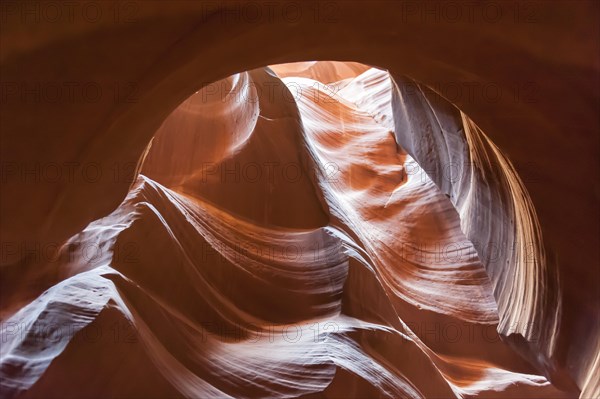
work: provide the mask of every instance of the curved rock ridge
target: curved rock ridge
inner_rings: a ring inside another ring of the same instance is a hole
[[[258,96],[248,73],[241,73],[206,86],[194,94],[178,107],[162,124],[153,141],[158,143],[144,162],[144,173],[165,184],[175,185],[187,176],[185,172],[201,169],[203,164],[215,163],[227,157],[239,146],[243,146],[255,127],[259,117]],[[175,129],[179,131],[179,137],[174,140],[163,139],[164,135]],[[171,155],[189,151],[190,145],[196,150],[187,156],[174,157]],[[221,134],[225,131],[229,134]]]
[[[556,377],[556,366],[550,358],[554,355],[561,311],[560,290],[555,266],[547,261],[536,213],[524,186],[509,160],[468,117],[430,89],[407,78],[398,78],[394,92],[394,120],[398,142],[414,156],[420,173],[429,175],[452,202],[460,215],[461,229],[473,243],[491,279],[500,317],[499,332],[505,336],[514,336],[513,344],[521,346],[524,353],[534,352],[529,358],[543,369],[546,375]]]
[[[543,360],[531,360],[523,344],[502,337],[517,332],[551,353],[557,320],[547,315],[553,307],[544,290],[553,281],[542,259],[530,267],[524,262],[524,248],[500,260],[488,257],[474,236],[488,242],[538,242],[534,213],[510,165],[468,118],[436,118],[444,137],[437,137],[429,119],[401,121],[396,86],[387,72],[361,65],[321,62],[308,65],[273,66],[238,74],[196,92],[167,118],[148,147],[127,197],[114,212],[90,224],[62,245],[57,256],[32,275],[14,276],[7,306],[3,300],[0,381],[3,397],[239,397],[540,398],[574,397],[549,383]],[[500,163],[501,186],[477,186],[487,181],[476,167],[467,171],[471,179],[447,185],[428,170],[425,148],[443,148],[402,140],[403,131],[423,129],[423,140],[451,140],[458,131],[467,138],[452,142],[478,164],[492,153]],[[472,196],[487,195],[493,205],[498,192],[500,205],[487,211],[505,220],[514,218],[515,228],[490,227],[488,232],[472,231]],[[403,102],[406,115],[422,112],[422,106]],[[533,333],[512,324],[533,323]]]

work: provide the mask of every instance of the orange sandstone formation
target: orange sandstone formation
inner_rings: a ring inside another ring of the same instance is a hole
[[[244,2],[206,5],[175,1],[169,9],[155,2],[135,4],[134,20],[123,23],[120,3],[105,2],[98,7],[113,7],[110,20],[56,24],[43,20],[27,33],[20,5],[5,6],[2,33],[2,222],[0,396],[8,398],[67,397],[541,398],[594,398],[600,396],[597,198],[597,153],[598,59],[590,54],[600,37],[586,35],[599,11],[596,4],[558,2],[540,7],[540,21],[527,25],[512,18],[523,10],[520,3],[500,5],[511,19],[471,21],[427,20],[415,4],[376,2],[368,8],[358,3],[302,3],[293,23],[289,14],[275,12],[269,22],[244,19]],[[102,94],[92,99],[88,91],[49,102],[42,83],[52,81],[85,82]],[[501,95],[451,96],[448,82],[498,89]],[[589,185],[575,186],[573,177],[585,171]],[[521,97],[534,86],[535,98],[514,97],[513,85]],[[30,91],[30,78],[42,85],[38,95]],[[537,180],[526,174],[528,164],[536,166]],[[365,62],[305,61],[348,58]],[[431,3],[441,14],[444,3]]]

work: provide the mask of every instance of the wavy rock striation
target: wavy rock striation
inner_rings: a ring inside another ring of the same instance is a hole
[[[417,92],[408,93],[384,71],[353,63],[320,62],[280,65],[240,73],[198,90],[166,119],[147,148],[127,197],[114,212],[93,222],[62,245],[54,258],[29,273],[11,275],[2,310],[1,388],[3,397],[274,397],[505,398],[573,397],[547,381],[556,371],[550,361],[561,307],[556,293],[558,281],[545,260],[535,213],[525,190],[507,159],[465,115],[419,84]],[[584,385],[593,393],[598,389],[592,375]],[[598,356],[587,368],[590,376],[598,362]],[[445,165],[468,163],[459,170]],[[495,254],[488,253],[491,244],[497,244]]]

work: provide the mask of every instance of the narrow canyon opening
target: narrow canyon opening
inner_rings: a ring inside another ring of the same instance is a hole
[[[140,1],[42,2],[0,1],[0,398],[238,397],[361,398],[600,398],[600,228],[599,42],[598,1],[556,2],[332,1]]]
[[[489,394],[568,397],[548,381],[555,369],[545,358],[528,356],[531,348],[550,354],[558,309],[538,310],[532,292],[541,297],[554,282],[545,267],[535,212],[516,173],[498,148],[459,110],[429,88],[409,79],[395,80],[384,70],[354,62],[321,61],[274,65],[236,74],[203,87],[182,103],[163,122],[139,160],[138,173],[123,203],[112,213],[93,222],[62,246],[56,261],[38,278],[47,290],[8,319],[16,325],[35,325],[37,333],[11,335],[8,344],[10,392],[35,396],[46,391],[70,395],[104,392],[108,397],[133,393],[152,396],[243,397],[468,397]],[[60,375],[85,373],[77,359],[92,350],[112,368],[115,357],[153,377],[152,381],[90,385],[86,388],[64,385]],[[69,321],[70,333],[38,334],[52,329],[55,318]],[[37,367],[19,367],[16,354],[25,351]]]

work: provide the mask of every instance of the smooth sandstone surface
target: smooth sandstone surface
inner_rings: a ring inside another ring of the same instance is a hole
[[[598,258],[598,35],[587,32],[597,22],[598,4],[558,2],[536,8],[535,20],[519,21],[520,3],[501,5],[506,16],[497,22],[430,20],[400,4],[374,2],[367,14],[360,2],[335,3],[332,16],[317,3],[301,3],[301,17],[293,24],[280,12],[262,23],[229,17],[241,3],[232,2],[207,9],[189,2],[175,2],[169,9],[154,3],[137,3],[134,20],[52,24],[42,21],[33,29],[12,13],[2,25],[2,205],[2,297],[2,393],[7,396],[221,396],[556,397],[596,397],[599,393]],[[103,93],[97,101],[39,101],[9,90],[34,82],[95,82]],[[21,170],[50,163],[74,165],[74,180],[31,179]],[[480,87],[492,84],[502,95],[451,96],[449,85]],[[20,249],[23,243],[49,244],[58,251],[40,259]],[[435,335],[449,331],[429,326],[460,326],[462,342]],[[252,69],[275,63],[327,59],[350,60],[364,63],[307,62]],[[92,181],[83,171],[91,164],[103,172]],[[91,382],[83,388],[71,382],[79,377]],[[70,331],[47,336],[57,325]],[[128,364],[144,364],[132,373]],[[244,98],[226,98],[232,91]]]

